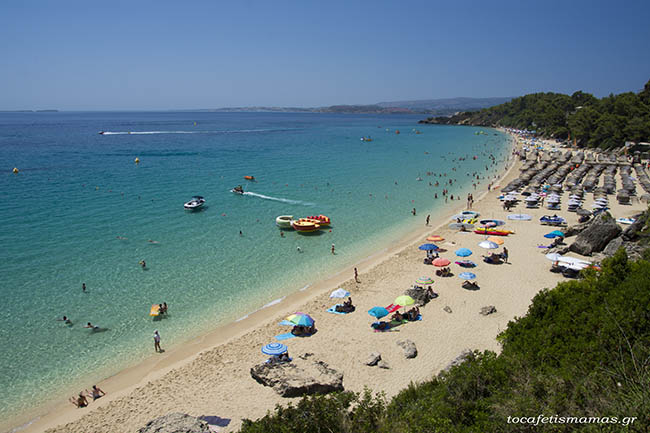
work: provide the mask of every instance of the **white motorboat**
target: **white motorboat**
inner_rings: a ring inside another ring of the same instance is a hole
[[[291,223],[292,219],[293,221],[293,216],[285,215],[281,215],[276,218],[276,225],[281,228],[292,228]]]
[[[187,210],[196,210],[202,207],[205,203],[205,199],[201,196],[193,196],[190,201],[189,201],[184,204],[184,208]]]

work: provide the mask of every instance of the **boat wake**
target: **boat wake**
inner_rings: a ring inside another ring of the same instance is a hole
[[[282,202],[284,203],[309,206],[313,206],[316,204],[307,202],[282,198],[273,197],[255,193],[253,192],[244,192],[243,195],[255,197],[262,199]]]

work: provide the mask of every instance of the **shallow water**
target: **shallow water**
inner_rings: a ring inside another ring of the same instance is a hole
[[[269,113],[4,113],[0,114],[0,222],[0,258],[2,306],[0,333],[3,349],[0,353],[0,419],[32,406],[43,395],[57,396],[75,386],[85,387],[152,353],[152,331],[159,328],[165,348],[231,321],[301,288],[401,237],[444,203],[440,187],[429,186],[429,181],[459,180],[448,188],[453,195],[473,190],[469,173],[496,174],[496,168],[485,155],[492,153],[501,163],[506,155],[506,137],[489,129],[488,135],[475,135],[479,128],[416,125],[419,117]],[[324,213],[332,218],[332,228],[310,235],[287,231],[282,239],[275,225],[276,215],[305,216]],[[186,212],[181,205],[195,194],[203,195],[208,203],[198,212]],[[169,317],[155,321],[148,315],[151,304],[168,302]],[[229,190],[242,183],[248,193],[240,197]],[[95,333],[83,327],[88,321],[105,329]],[[72,327],[56,320],[65,314],[73,320]],[[244,181],[243,175],[255,175],[256,182]],[[373,142],[362,142],[359,137],[371,135]],[[410,215],[412,207],[419,209],[416,218]],[[330,253],[331,243],[336,244],[336,256]],[[10,172],[14,166],[21,170],[16,176]],[[148,268],[138,266],[145,259]]]

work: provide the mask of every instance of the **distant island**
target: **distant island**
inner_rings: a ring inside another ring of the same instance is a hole
[[[31,113],[35,112],[40,113],[44,113],[59,112],[59,110],[55,109],[43,109],[39,110],[0,110],[0,113]]]
[[[212,109],[184,110],[185,111],[220,112],[297,112],[320,113],[363,114],[428,114],[440,116],[449,115],[461,111],[478,110],[507,102],[513,99],[513,97],[475,98],[460,97],[456,98],[436,99],[387,102],[381,102],[374,104],[336,105],[324,107],[280,107],[272,106],[228,107]]]

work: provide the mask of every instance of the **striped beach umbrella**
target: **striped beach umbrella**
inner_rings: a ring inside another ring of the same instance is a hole
[[[416,284],[426,285],[429,284],[433,284],[434,282],[434,280],[430,277],[423,276],[415,280]]]
[[[460,273],[459,276],[461,279],[470,280],[477,278],[475,277],[477,276],[473,273],[469,272],[462,272],[464,273]]]
[[[288,348],[286,345],[279,343],[270,343],[265,345],[264,345],[261,350],[263,354],[270,355],[280,355],[286,352],[287,352]]]
[[[297,326],[311,326],[315,323],[314,319],[309,316],[308,314],[302,313],[297,312],[287,317],[286,320],[292,323]]]

